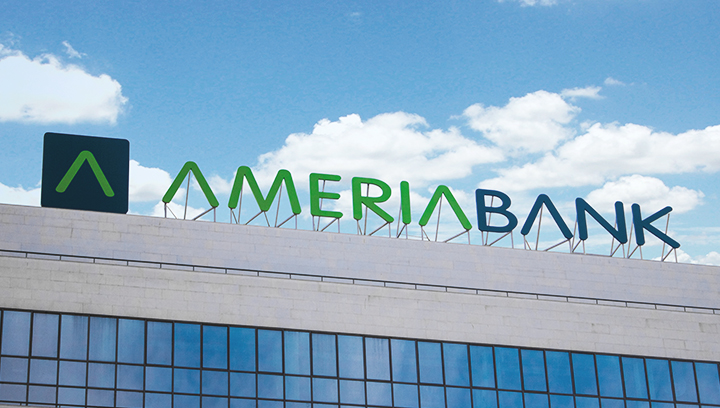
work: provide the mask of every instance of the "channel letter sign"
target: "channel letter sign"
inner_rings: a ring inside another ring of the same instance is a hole
[[[41,200],[41,207],[50,207],[126,214],[128,210],[129,161],[129,140],[54,133],[46,133],[44,137]]]

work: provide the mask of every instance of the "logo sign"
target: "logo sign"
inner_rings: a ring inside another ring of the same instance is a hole
[[[46,207],[85,210],[126,214],[128,209],[129,161],[129,140],[53,133],[46,133],[44,137],[41,200],[41,206]]]

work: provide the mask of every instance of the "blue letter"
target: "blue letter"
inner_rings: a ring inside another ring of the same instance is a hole
[[[679,248],[680,244],[651,225],[652,222],[667,214],[672,211],[672,207],[668,206],[643,220],[642,217],[640,207],[637,203],[631,206],[633,215],[633,223],[635,230],[636,238],[636,242],[639,247],[645,244],[644,229],[648,230],[652,234],[669,245],[674,248]]]
[[[510,199],[506,194],[499,191],[492,190],[476,189],[476,202],[479,230],[489,232],[497,232],[499,233],[512,231],[517,225],[518,221],[516,216],[512,213],[507,211],[511,203]],[[507,224],[504,226],[491,226],[487,225],[486,213],[496,213],[502,215],[507,219]],[[497,207],[487,207],[485,204],[485,197],[487,195],[499,198],[501,202],[501,205]]]
[[[579,234],[579,239],[584,241],[588,239],[588,232],[586,216],[586,212],[592,216],[597,222],[617,240],[624,245],[628,241],[623,202],[617,201],[615,204],[617,231],[596,211],[582,198],[576,198],[576,209]]]
[[[536,200],[528,217],[522,228],[521,233],[523,235],[527,235],[530,231],[535,220],[543,204],[544,204],[552,216],[555,222],[560,229],[565,238],[568,239],[572,238],[573,236],[569,229],[548,196],[544,194],[540,194]]]

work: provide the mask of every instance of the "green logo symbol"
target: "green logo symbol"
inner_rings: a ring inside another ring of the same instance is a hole
[[[99,165],[91,152],[85,150],[79,154],[68,171],[62,179],[56,188],[56,192],[61,193],[65,192],[67,188],[85,161],[88,162],[103,191],[107,197],[113,197],[114,193]]]
[[[43,170],[41,196],[41,206],[49,207],[119,213],[126,213],[128,209],[129,163],[129,144],[128,140],[52,133],[46,133],[44,139]]]

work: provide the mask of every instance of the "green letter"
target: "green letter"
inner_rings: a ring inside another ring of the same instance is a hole
[[[407,225],[411,223],[411,216],[410,195],[409,184],[407,181],[403,181],[400,183],[401,197],[401,206],[402,222]]]
[[[355,177],[352,180],[353,214],[353,218],[357,220],[362,219],[362,204],[375,213],[388,223],[394,222],[394,218],[382,209],[378,207],[376,203],[387,201],[391,194],[391,189],[388,184],[378,179]],[[382,191],[381,195],[377,197],[362,196],[361,187],[362,184],[373,185],[380,187]]]
[[[195,177],[211,207],[215,208],[218,207],[219,203],[196,163],[189,161],[184,164],[184,165],[161,200],[165,203],[170,203],[186,176],[188,176],[191,171]]]
[[[99,165],[93,154],[89,151],[86,150],[79,153],[79,154],[56,188],[57,193],[63,193],[67,188],[85,161],[87,160],[104,193],[108,197],[113,197],[114,193]]]
[[[251,169],[245,165],[238,168],[230,196],[228,206],[232,209],[237,208],[240,195],[242,191],[243,181],[246,177],[249,186],[261,211],[268,211],[278,192],[282,182],[284,179],[292,211],[295,214],[300,214],[301,209],[290,171],[286,170],[279,170],[277,174],[266,198],[264,198],[255,179]]]
[[[341,177],[337,175],[322,174],[316,173],[311,173],[309,177],[310,187],[310,193],[311,215],[314,216],[319,216],[336,218],[340,218],[344,215],[341,212],[321,210],[320,207],[320,199],[330,199],[335,200],[339,198],[341,194],[328,192],[320,192],[319,187],[319,180],[328,181],[340,181]]]
[[[472,226],[468,219],[458,204],[448,187],[443,185],[439,185],[432,197],[419,222],[419,225],[423,226],[427,225],[429,219],[442,195],[444,195],[464,229],[468,230],[472,229]]]

